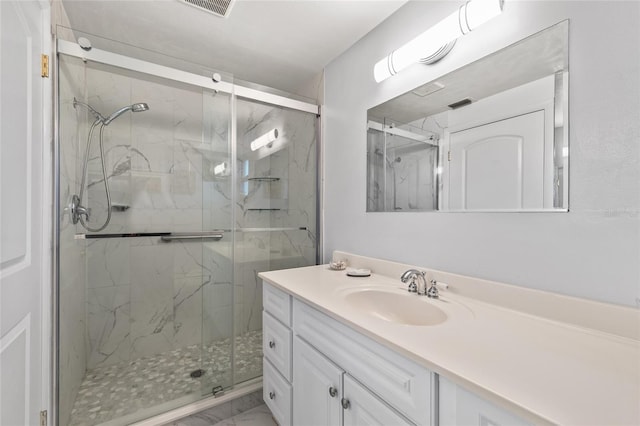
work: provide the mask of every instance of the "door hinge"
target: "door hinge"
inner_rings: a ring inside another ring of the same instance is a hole
[[[448,161],[451,161],[451,151],[448,151],[447,156]]]
[[[46,78],[50,77],[49,76],[49,56],[42,53],[41,58],[41,77]]]
[[[39,425],[42,426],[47,426],[48,421],[47,418],[47,410],[44,410],[40,412],[40,421]]]

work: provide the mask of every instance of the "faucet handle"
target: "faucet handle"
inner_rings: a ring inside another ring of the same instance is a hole
[[[431,285],[427,291],[427,296],[430,298],[439,298],[439,292],[437,286],[437,282],[433,279],[429,281]]]
[[[415,276],[411,278],[411,281],[408,286],[408,292],[413,293],[417,293],[417,285],[415,280]]]

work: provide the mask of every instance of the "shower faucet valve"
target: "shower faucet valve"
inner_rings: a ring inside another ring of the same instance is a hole
[[[91,209],[83,207],[80,203],[80,199],[77,195],[73,195],[72,200],[69,207],[71,218],[73,224],[77,224],[81,216],[84,216],[87,221],[90,219]]]

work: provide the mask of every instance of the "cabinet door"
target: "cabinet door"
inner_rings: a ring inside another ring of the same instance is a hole
[[[295,389],[293,409],[293,424],[297,426],[335,426],[341,424],[342,410],[340,403],[342,395],[342,379],[343,371],[308,344],[296,336],[294,340],[293,351],[294,355],[293,388]]]
[[[442,426],[456,426],[460,425],[471,426],[530,426],[530,423],[503,409],[485,400],[440,376],[439,381],[439,424]]]
[[[348,375],[344,374],[344,396],[342,402],[344,409],[344,426],[366,426],[370,425],[389,426],[397,426],[414,425],[398,414]],[[425,400],[425,404],[430,403]]]
[[[291,407],[292,405],[292,391],[291,386],[277,371],[267,358],[263,358],[263,399],[270,410],[274,418],[280,426],[292,426],[292,420]]]

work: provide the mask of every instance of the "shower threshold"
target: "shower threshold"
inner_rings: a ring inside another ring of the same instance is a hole
[[[213,387],[222,383],[231,384],[231,356],[228,338],[207,345],[203,348],[198,344],[130,361],[93,369],[88,371],[80,387],[71,415],[69,426],[93,426],[105,423],[117,425],[117,419],[126,416],[129,420],[134,412],[147,412],[153,407],[157,414],[177,407],[181,401],[192,396],[192,402],[211,394]],[[257,330],[235,337],[235,382],[243,381],[262,375],[262,330]],[[191,377],[191,373],[199,369],[204,370],[202,377],[196,378]]]

